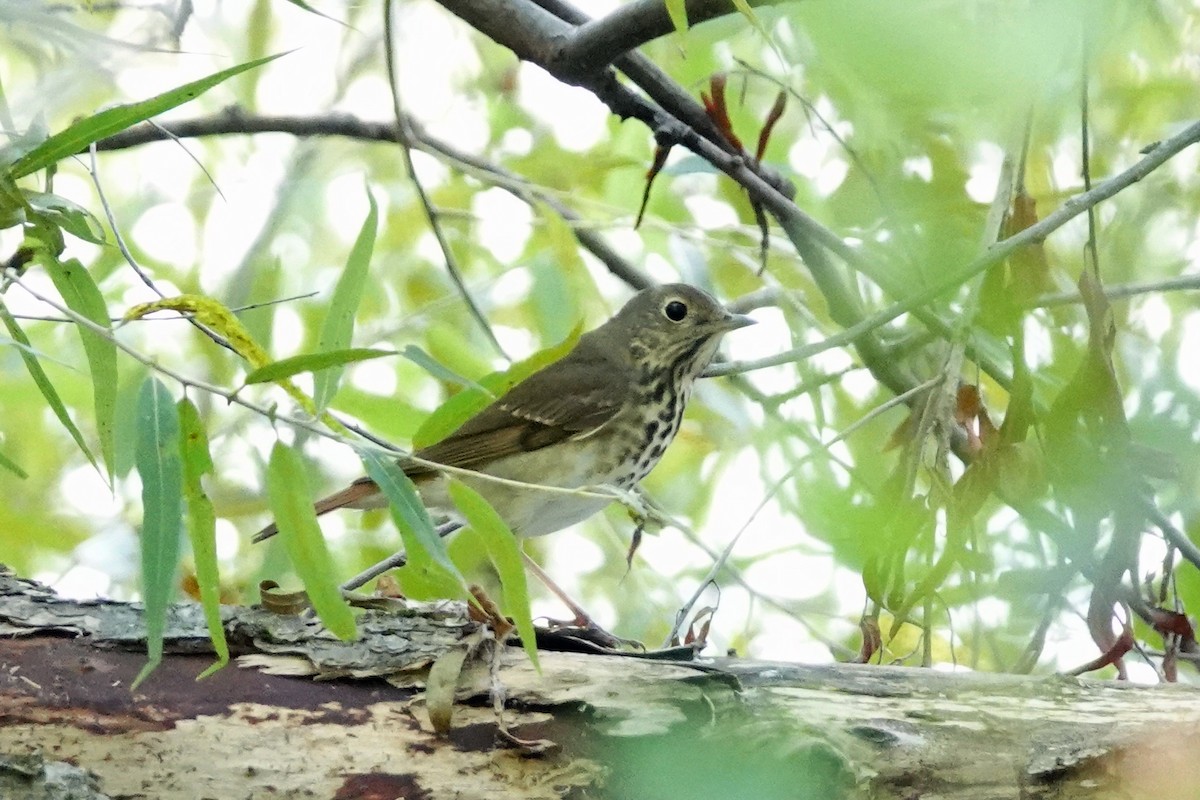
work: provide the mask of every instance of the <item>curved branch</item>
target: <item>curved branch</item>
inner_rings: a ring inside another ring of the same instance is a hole
[[[399,133],[396,142],[400,149],[405,170],[412,185],[443,256],[446,271],[470,313],[496,352],[511,364],[512,359],[502,346],[485,315],[466,284],[456,258],[443,229],[439,213],[432,202],[416,170],[412,155],[411,136],[404,126],[408,119],[403,110],[400,100],[393,31],[394,19],[394,0],[384,0],[383,15],[385,64],[393,111]]]
[[[553,60],[557,69],[583,75],[597,72],[638,47],[674,31],[675,27],[662,0],[635,0],[600,18],[581,23],[574,20],[578,27],[558,48]],[[685,7],[689,26],[737,12],[730,0],[688,0]],[[750,0],[749,5],[756,6],[773,4],[782,0]]]
[[[398,124],[363,120],[347,114],[332,114],[309,116],[248,114],[239,107],[230,107],[217,114],[163,123],[141,123],[97,142],[96,149],[102,151],[117,151],[155,142],[223,135],[285,133],[300,137],[341,136],[358,140],[394,144],[400,136],[407,135],[413,147],[456,163],[460,168],[470,168],[527,204],[543,203],[568,222],[581,246],[599,260],[615,276],[637,291],[653,284],[652,280],[618,253],[600,233],[579,225],[582,216],[549,192],[496,164],[461,150],[431,135],[409,115],[403,118],[408,131],[402,132]]]

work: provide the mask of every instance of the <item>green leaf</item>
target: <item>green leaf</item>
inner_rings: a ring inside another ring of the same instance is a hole
[[[298,355],[270,363],[252,371],[246,377],[244,383],[248,385],[276,381],[306,372],[320,372],[336,366],[387,356],[399,355],[395,351],[361,348],[348,349]]]
[[[524,565],[517,540],[507,525],[484,498],[464,483],[450,478],[448,488],[451,499],[466,521],[478,534],[499,577],[503,588],[504,612],[512,616],[526,652],[534,666],[540,671]]]
[[[147,641],[148,661],[130,687],[134,690],[160,663],[163,651],[163,639],[168,605],[174,593],[179,558],[182,517],[182,470],[179,443],[180,421],[171,393],[156,378],[148,377],[139,391],[136,435],[135,464],[142,483],[143,519],[141,533],[141,556],[143,595]]]
[[[291,562],[302,581],[314,609],[327,629],[344,641],[351,641],[357,637],[354,615],[332,576],[337,573],[318,524],[311,500],[307,478],[300,456],[280,441],[273,446],[268,465],[266,481],[271,508]]]
[[[30,341],[4,304],[0,300],[0,314],[11,337],[19,345],[17,349],[37,387],[54,413],[92,465],[99,471],[100,467],[91,451],[87,446],[79,430],[71,419],[63,402],[34,354]]]
[[[318,339],[317,353],[327,353],[347,348],[352,339],[355,316],[361,301],[369,270],[369,265],[375,242],[378,224],[378,210],[373,196],[368,188],[366,192],[369,206],[368,212],[349,255],[346,266],[336,284],[333,296]],[[324,410],[335,396],[342,372],[341,368],[334,368],[317,374],[314,379],[314,400],[318,410]]]
[[[207,437],[198,409],[188,398],[183,397],[177,407],[180,424],[180,437],[179,442],[183,471],[183,492],[187,508],[186,525],[192,549],[201,603],[212,643],[218,660],[198,675],[197,680],[208,676],[229,663],[229,652],[220,615],[219,572],[217,562],[214,507],[203,489],[201,479],[204,474],[212,474],[214,470]]]
[[[286,0],[291,4],[317,16],[322,17],[337,24],[352,30],[354,30],[349,24],[335,18],[317,10],[304,0]]]
[[[24,193],[17,185],[12,176],[0,170],[0,229],[12,227],[28,221],[29,207]]]
[[[22,479],[27,479],[28,475],[18,464],[0,452],[0,466],[12,472]]]
[[[441,381],[466,388],[482,389],[480,384],[445,365],[417,345],[409,344],[402,349],[401,355],[423,369],[431,375]]]
[[[109,108],[75,122],[62,131],[48,138],[40,145],[27,153],[12,165],[11,174],[17,179],[54,164],[62,159],[80,152],[95,142],[192,100],[231,77],[269,62],[285,54],[277,54],[225,69],[143,101]]]
[[[686,0],[664,0],[667,12],[677,32],[682,33],[686,32],[688,28],[688,19],[686,5]]]
[[[86,209],[63,197],[53,194],[25,190],[24,194],[29,205],[43,221],[56,226],[80,239],[96,244],[104,244],[106,241],[104,228],[96,217]]]
[[[469,388],[451,397],[428,417],[413,437],[413,446],[420,449],[443,439],[466,421],[531,374],[560,359],[574,348],[582,332],[582,324],[578,324],[563,342],[540,351],[502,371],[495,372],[481,379],[476,388]]]
[[[436,597],[464,598],[468,596],[465,580],[450,558],[444,541],[437,533],[412,481],[406,476],[394,459],[374,451],[362,451],[361,456],[368,475],[379,487],[389,501],[391,515],[401,535],[408,559],[406,567],[404,588],[407,595],[413,595],[421,599]],[[427,597],[414,594],[413,579],[420,581]]]
[[[110,484],[115,471],[114,444],[118,374],[116,346],[111,339],[81,325],[76,325],[88,362],[93,388],[93,403],[101,453],[107,467]],[[63,262],[43,250],[41,261],[59,292],[70,309],[111,332],[111,324],[103,296],[89,273],[76,258]]]

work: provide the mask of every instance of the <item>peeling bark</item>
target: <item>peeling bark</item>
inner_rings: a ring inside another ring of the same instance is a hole
[[[813,798],[967,798],[971,800],[1200,797],[1200,778],[1193,768],[1200,751],[1200,694],[1183,686],[1141,687],[1057,677],[1032,678],[851,665],[810,666],[723,659],[687,662],[543,651],[540,676],[516,648],[504,648],[497,665],[469,660],[459,683],[451,730],[445,737],[434,733],[426,709],[425,681],[430,665],[476,629],[454,604],[400,610],[399,605],[363,613],[360,641],[343,645],[312,621],[245,608],[222,610],[237,663],[198,683],[194,679],[211,661],[199,608],[186,603],[172,608],[164,664],[134,693],[128,687],[144,662],[140,608],[134,604],[65,601],[34,584],[0,572],[0,792],[4,798],[439,798]],[[73,780],[68,789],[46,788],[53,780]]]

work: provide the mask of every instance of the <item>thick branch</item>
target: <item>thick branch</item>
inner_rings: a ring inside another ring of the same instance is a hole
[[[716,796],[711,787],[739,786],[747,797],[867,797],[891,800],[936,794],[948,800],[1001,800],[1020,796],[1042,800],[1197,796],[1194,769],[1200,701],[1187,687],[1137,687],[1101,682],[836,664],[812,666],[730,659],[693,664],[543,651],[540,674],[512,647],[490,663],[476,653],[460,672],[432,674],[477,634],[461,603],[408,606],[393,600],[363,614],[360,640],[343,644],[307,618],[225,606],[221,617],[240,662],[198,683],[194,676],[209,663],[204,615],[194,603],[169,608],[164,662],[136,692],[127,687],[144,662],[144,621],[139,606],[105,601],[71,602],[0,570],[0,720],[0,795],[15,772],[29,780],[44,772],[39,751],[96,773],[99,790],[110,796],[143,796],[149,784],[156,798],[263,796],[486,798]],[[432,730],[430,708],[454,712],[444,736]],[[508,699],[502,716],[485,700],[499,690]],[[10,756],[34,754],[16,770]],[[671,775],[670,792],[663,795],[661,775]],[[523,759],[514,745],[542,756]]]
[[[636,0],[619,7],[603,17],[580,24],[573,34],[563,42],[553,60],[556,70],[584,75],[597,72],[615,61],[622,55],[675,30],[663,0]],[[727,0],[687,0],[686,9],[689,26],[736,12],[732,3]],[[766,5],[779,0],[750,0],[750,6]]]

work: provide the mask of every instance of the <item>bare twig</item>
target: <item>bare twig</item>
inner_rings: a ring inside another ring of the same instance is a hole
[[[1075,217],[1141,180],[1171,158],[1200,140],[1200,122],[1194,122],[1175,135],[1159,143],[1143,158],[1123,172],[1066,201],[1063,205],[1033,225],[999,242],[982,255],[934,285],[874,314],[840,334],[815,345],[808,345],[758,360],[728,363],[706,374],[732,374],[796,361],[833,346],[840,346],[866,332],[885,324],[905,313],[934,300],[1005,258],[1020,247],[1043,240]],[[1192,288],[1190,282],[1172,288]]]
[[[404,126],[407,119],[403,112],[400,100],[395,57],[395,43],[392,29],[394,0],[384,0],[384,45],[386,66],[394,113],[399,133],[396,142],[400,147],[408,176],[413,185],[443,255],[447,272],[461,295],[468,309],[497,353],[507,360],[511,361],[465,283],[455,257],[438,218],[438,214],[423,185],[413,163],[409,138],[405,132]]]
[[[89,152],[89,173],[118,248],[128,265],[147,287],[161,298],[166,297],[136,260],[124,240],[114,214],[107,200],[99,177],[96,159],[96,149],[93,145]],[[198,321],[189,317],[190,324],[216,344],[232,352],[235,350],[229,342],[212,330]]]
[[[1144,294],[1160,292],[1200,290],[1200,273],[1153,281],[1125,284],[1105,285],[1104,290],[1105,295],[1109,300],[1132,297]],[[1048,307],[1071,304],[1082,303],[1083,299],[1077,290],[1043,295],[1033,299],[1028,304],[1028,308]]]

